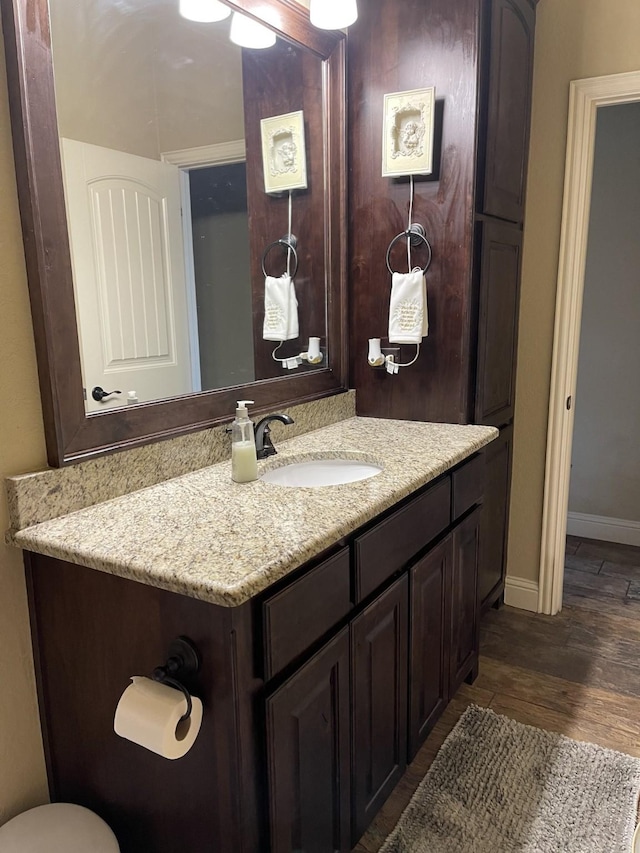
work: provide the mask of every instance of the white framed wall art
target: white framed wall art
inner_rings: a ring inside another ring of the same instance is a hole
[[[435,87],[385,94],[384,101],[382,177],[396,177],[414,175],[431,175],[433,170]]]
[[[265,189],[265,193],[279,193],[291,190],[307,188],[307,169],[303,110],[261,120],[261,131]]]

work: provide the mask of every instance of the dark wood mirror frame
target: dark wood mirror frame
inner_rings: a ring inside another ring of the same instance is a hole
[[[57,125],[49,19],[48,0],[0,0],[5,42],[16,169],[49,464],[57,466],[209,427],[231,418],[237,399],[249,396],[254,399],[256,412],[338,393],[347,389],[346,244],[345,42],[342,34],[317,30],[310,24],[307,11],[291,0],[222,0],[228,5],[262,22],[290,41],[306,47],[323,60],[325,87],[325,260],[328,284],[328,331],[331,355],[328,367],[313,372],[214,391],[193,394],[87,416],[82,395],[82,377]]]

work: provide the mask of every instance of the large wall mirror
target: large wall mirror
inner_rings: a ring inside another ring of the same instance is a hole
[[[337,392],[346,388],[344,43],[340,35],[313,29],[306,10],[289,0],[225,0],[225,6],[267,26],[273,34],[265,48],[240,47],[230,39],[231,18],[201,24],[180,15],[179,0],[81,0],[2,0],[16,161],[49,459],[55,465],[208,426],[232,416],[236,398],[254,398],[257,410]],[[265,273],[275,279],[292,273],[298,321],[283,344],[265,331]],[[277,158],[278,175],[306,163],[305,186],[289,191],[265,186],[265,173]],[[322,359],[299,360],[312,337]],[[268,135],[261,120],[287,116]]]

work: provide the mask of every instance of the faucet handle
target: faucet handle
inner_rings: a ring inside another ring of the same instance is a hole
[[[263,459],[268,457],[277,453],[270,436],[271,431],[269,426],[272,421],[278,421],[286,425],[295,423],[292,418],[285,414],[277,413],[262,418],[255,427],[255,434],[257,454],[258,459]]]

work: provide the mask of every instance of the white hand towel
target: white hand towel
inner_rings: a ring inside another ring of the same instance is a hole
[[[286,274],[278,278],[267,276],[265,280],[265,312],[263,328],[263,339],[277,342],[295,339],[299,336],[298,306],[293,279]]]
[[[421,268],[407,274],[393,272],[389,319],[389,342],[401,344],[419,344],[428,334],[428,318],[426,284],[426,279]]]

